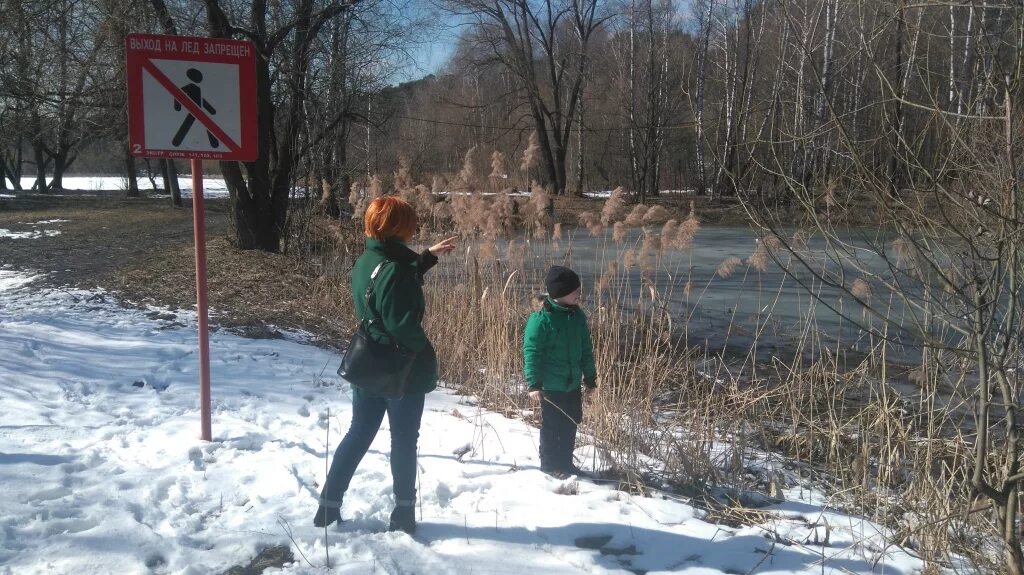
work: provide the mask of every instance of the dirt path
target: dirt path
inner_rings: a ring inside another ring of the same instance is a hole
[[[174,208],[166,198],[125,199],[120,194],[61,197],[39,194],[0,199],[0,229],[34,235],[21,238],[0,237],[0,265],[45,273],[39,282],[54,286],[98,287],[117,292],[127,305],[149,304],[177,308],[195,309],[195,280],[192,209]],[[315,340],[333,346],[348,334],[346,315],[336,309],[347,297],[335,282],[326,282],[290,256],[236,250],[229,240],[229,224],[227,200],[207,200],[208,278],[212,325],[255,335],[271,336],[280,328],[308,330]],[[45,230],[56,230],[60,234],[46,235]]]
[[[5,200],[0,206],[0,227],[15,233],[46,229],[60,231],[59,235],[17,239],[0,237],[0,263],[18,268],[49,272],[48,284],[111,287],[109,280],[119,272],[137,267],[156,256],[192,245],[193,230],[191,210],[172,207],[167,199],[154,198],[128,199],[113,196],[85,197],[50,197],[40,194]],[[208,211],[208,234],[212,237],[223,236],[227,230],[224,202],[211,202]],[[38,225],[32,223],[59,219],[67,222]]]

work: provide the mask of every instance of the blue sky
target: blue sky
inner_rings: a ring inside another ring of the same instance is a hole
[[[383,0],[384,10],[389,10],[398,15],[413,32],[409,37],[412,44],[407,46],[403,66],[393,77],[396,83],[418,79],[437,72],[447,61],[455,48],[461,28],[457,17],[443,10],[433,2],[428,2],[421,0]]]
[[[452,53],[456,42],[456,35],[453,31],[450,38],[441,37],[446,35],[439,35],[436,40],[432,41],[421,49],[415,51],[413,55],[416,61],[415,66],[407,73],[407,79],[415,79],[426,75],[435,73],[445,64]]]

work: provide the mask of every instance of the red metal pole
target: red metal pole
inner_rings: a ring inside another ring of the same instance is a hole
[[[197,303],[200,373],[201,431],[201,438],[205,441],[212,441],[211,424],[211,407],[208,322],[205,220],[203,188],[202,160],[191,159],[194,227],[196,271]]]

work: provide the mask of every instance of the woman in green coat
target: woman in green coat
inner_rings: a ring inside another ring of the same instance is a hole
[[[343,498],[357,467],[376,435],[386,412],[391,430],[391,464],[395,502],[388,529],[413,533],[416,524],[414,516],[417,442],[426,393],[435,389],[437,381],[437,362],[434,350],[421,324],[425,308],[422,286],[423,274],[437,263],[437,256],[450,253],[454,248],[454,238],[449,238],[418,255],[405,245],[417,230],[415,209],[402,199],[387,195],[371,202],[364,217],[366,248],[355,264],[350,277],[357,319],[369,319],[379,315],[381,322],[372,322],[369,328],[370,336],[380,342],[394,341],[403,348],[416,354],[403,397],[396,399],[376,398],[353,385],[352,424],[336,451],[319,499],[320,504],[313,523],[321,528],[338,521]],[[365,293],[373,280],[372,296],[368,302]],[[383,263],[376,278],[371,281],[371,274]]]

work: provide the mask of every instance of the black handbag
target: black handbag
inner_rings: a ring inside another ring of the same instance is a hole
[[[386,261],[380,263],[373,271],[365,295],[367,307],[374,316],[369,322],[363,318],[352,336],[337,373],[341,377],[371,396],[393,399],[401,398],[404,394],[406,381],[416,357],[415,353],[402,348],[387,331],[389,343],[376,341],[370,334],[369,328],[376,322],[383,330],[383,321],[372,305],[373,289],[377,276]]]

